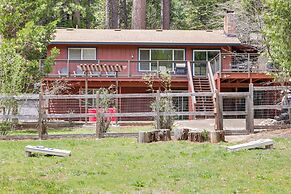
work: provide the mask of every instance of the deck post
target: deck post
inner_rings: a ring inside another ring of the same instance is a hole
[[[218,89],[217,91],[217,88],[214,94],[214,107],[215,123],[214,128],[216,131],[223,130],[223,98],[224,97],[220,96]]]
[[[250,53],[248,53],[248,63],[247,61],[248,69],[248,77],[250,78],[251,69],[250,58]]]
[[[131,61],[129,59],[127,63],[128,73],[128,77],[131,77]]]
[[[70,63],[68,58],[67,63],[67,77],[70,77]]]
[[[250,96],[246,97],[246,110],[247,114],[246,119],[246,130],[250,133],[254,133],[254,96],[253,98],[254,92],[253,85],[251,82],[249,85],[249,95]]]

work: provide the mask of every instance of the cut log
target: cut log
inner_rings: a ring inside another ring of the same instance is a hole
[[[213,131],[209,132],[210,142],[213,143],[218,143],[222,141],[225,141],[225,138],[224,131],[220,130],[221,131]]]
[[[167,141],[171,140],[171,134],[169,129],[163,129],[159,130],[155,130],[146,132],[145,131],[141,131],[139,132],[138,141],[140,143],[148,143],[160,141]]]
[[[150,136],[151,134],[147,132],[143,131],[141,131],[139,132],[138,141],[140,143],[150,143],[151,142],[150,139],[151,137]]]
[[[188,137],[189,129],[184,128],[180,129],[182,128],[176,128],[178,129],[174,129],[174,139],[177,140],[188,140]]]
[[[233,146],[229,146],[225,148],[229,151],[236,151],[244,149],[250,149],[263,147],[267,149],[268,149],[272,148],[274,143],[272,139],[258,139],[260,140],[252,141],[247,143],[235,145]]]
[[[208,132],[204,132],[190,131],[188,134],[188,140],[194,142],[204,142],[209,140],[208,135],[209,137]]]
[[[160,140],[160,135],[159,137],[160,130],[155,130],[148,132],[151,133],[151,142],[156,142]]]
[[[169,129],[161,129],[159,132],[159,141],[170,141],[171,139],[171,133]]]

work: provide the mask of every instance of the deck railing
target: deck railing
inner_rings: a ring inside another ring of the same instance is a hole
[[[207,66],[209,61],[213,75],[217,73],[230,73],[234,72],[249,73],[255,73],[272,72],[278,70],[263,56],[258,54],[246,53],[222,53],[207,61],[182,61],[160,60],[105,60],[101,59],[97,60],[78,60],[60,59],[56,59],[53,66],[53,71],[45,75],[47,77],[83,77],[87,76],[91,77],[116,77],[116,73],[120,77],[141,77],[145,74],[150,73],[158,75],[166,71],[176,77],[182,77],[187,78],[188,71],[192,72],[193,76],[207,76],[210,69]],[[82,64],[117,65],[115,64],[121,65],[125,68],[120,72],[88,72],[87,75],[78,68]],[[40,60],[40,68],[43,69],[43,60]],[[191,70],[189,70],[187,63],[190,63]]]
[[[76,60],[60,59],[56,59],[54,63],[52,72],[44,75],[47,77],[86,77],[84,76],[93,77],[116,77],[117,73],[119,77],[140,77],[148,73],[159,75],[161,73],[167,72],[177,77],[187,77],[187,61],[180,61],[158,60],[142,60],[138,61],[130,60]],[[123,70],[119,72],[104,72],[106,71],[98,72],[93,72],[95,71],[87,72],[83,72],[80,67],[82,65],[90,65],[92,64],[110,66],[119,65],[123,66]],[[43,71],[43,60],[40,60],[40,67]]]
[[[261,54],[253,53],[221,53],[220,56],[220,67],[218,71],[221,73],[222,72],[232,72],[253,73],[257,73],[270,72],[277,71],[277,68],[270,62],[269,62],[267,57]],[[214,60],[215,63],[218,60]],[[217,72],[217,69],[216,71],[213,72]]]

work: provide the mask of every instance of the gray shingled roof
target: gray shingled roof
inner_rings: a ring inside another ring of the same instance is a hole
[[[226,36],[222,30],[204,31],[206,30],[139,30],[130,30],[94,29],[57,29],[55,35],[54,39],[50,44],[102,44],[121,45],[125,44],[140,45],[138,44],[147,45],[240,45],[241,43],[237,37],[230,37]]]

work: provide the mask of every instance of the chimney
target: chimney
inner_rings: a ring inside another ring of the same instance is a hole
[[[234,37],[236,36],[236,16],[234,11],[227,11],[225,16],[224,19],[224,32],[227,36]]]

